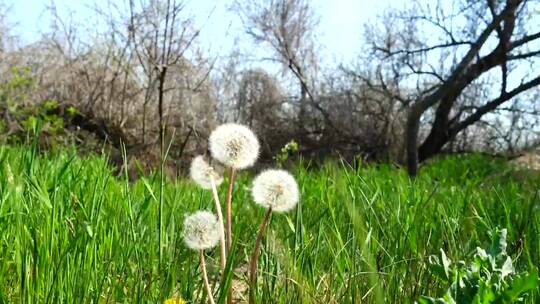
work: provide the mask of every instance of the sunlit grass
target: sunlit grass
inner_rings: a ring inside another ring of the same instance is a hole
[[[443,248],[451,260],[461,259],[490,241],[488,232],[498,227],[508,229],[509,251],[518,269],[530,269],[540,264],[540,216],[539,179],[529,175],[517,174],[503,161],[471,154],[436,160],[425,168],[413,183],[406,174],[390,165],[352,167],[337,161],[315,168],[304,162],[290,169],[298,181],[303,197],[296,211],[272,219],[259,262],[260,276],[257,294],[259,303],[411,303],[421,295],[436,295],[442,288],[427,269],[427,257]],[[185,179],[164,184],[163,228],[164,233],[162,262],[160,266],[158,245],[159,173],[131,183],[115,175],[104,158],[93,156],[81,158],[73,151],[37,153],[30,147],[1,147],[0,155],[0,303],[159,303],[171,298],[182,298],[191,303],[199,303],[204,294],[200,279],[197,253],[189,250],[182,244],[181,227],[185,213],[201,209],[213,210],[211,193],[200,189]],[[252,176],[247,172],[239,177],[233,203],[234,265],[227,265],[228,277],[232,278],[232,270],[246,265],[264,211],[254,205],[248,190]],[[219,249],[207,252],[211,281],[218,281]],[[246,274],[239,273],[228,284],[237,284]],[[528,301],[535,304],[540,298],[537,290]],[[225,297],[216,288],[215,295],[223,304]]]

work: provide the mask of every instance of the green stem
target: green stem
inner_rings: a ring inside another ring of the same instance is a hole
[[[163,248],[163,206],[164,200],[163,202],[164,180],[164,165],[165,161],[164,144],[164,133],[163,135],[164,130],[163,125],[160,124],[160,159],[161,157],[160,166],[160,186],[159,199],[158,222],[159,220],[158,229],[158,233],[159,241],[158,239],[159,253],[159,262],[160,268],[162,264]]]

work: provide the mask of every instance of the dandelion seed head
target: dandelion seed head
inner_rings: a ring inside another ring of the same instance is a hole
[[[293,176],[285,170],[276,170],[267,170],[258,175],[253,181],[252,194],[255,203],[267,209],[271,207],[273,211],[280,212],[286,212],[295,207],[299,200],[299,191],[298,186]]]
[[[218,186],[223,182],[222,172],[222,168],[218,166],[216,167],[212,166],[206,161],[201,154],[193,159],[190,168],[190,175],[194,182],[204,189],[211,189],[212,187],[211,179],[213,178],[215,185]]]
[[[219,241],[220,229],[216,216],[209,212],[205,211],[198,211],[186,217],[184,221],[184,229],[183,233],[184,237],[184,241],[188,248],[195,250],[203,250],[215,247]]]
[[[243,125],[233,123],[229,123],[218,126],[211,134],[209,140],[210,151],[213,157],[220,162],[228,167],[236,169],[244,169],[253,165],[258,158],[260,146],[259,142],[255,134],[247,127]]]

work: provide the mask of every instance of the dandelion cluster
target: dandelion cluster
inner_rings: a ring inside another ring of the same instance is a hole
[[[285,212],[290,210],[295,207],[299,200],[299,193],[298,186],[293,176],[285,170],[266,170],[257,176],[254,180],[252,190],[252,195],[255,203],[267,209],[271,207],[273,211],[280,212]]]
[[[223,181],[222,172],[221,168],[217,168],[209,165],[209,164],[201,154],[193,159],[190,168],[190,176],[201,188],[206,189],[212,189],[212,179],[215,186],[219,186]]]
[[[185,244],[191,249],[196,250],[203,250],[212,248],[216,246],[219,240],[220,234],[220,229],[217,218],[212,213],[205,211],[198,211],[188,216],[184,219],[184,232],[183,232]]]
[[[225,202],[226,216],[224,224],[217,186],[223,182],[223,171],[221,167],[211,166],[203,156],[197,156],[192,161],[190,169],[190,175],[194,182],[202,188],[212,190],[217,216],[205,211],[199,211],[185,218],[184,225],[184,240],[188,248],[199,251],[201,262],[201,273],[210,302],[214,303],[205,264],[204,250],[214,248],[220,241],[220,257],[222,276],[224,278],[228,250],[231,250],[232,230],[232,196],[235,171],[253,166],[259,155],[260,146],[257,137],[248,127],[232,123],[228,123],[217,127],[211,134],[209,138],[209,146],[212,158],[229,169],[227,194]],[[254,287],[256,282],[257,264],[261,243],[270,220],[272,212],[285,212],[294,208],[299,200],[299,189],[294,177],[285,170],[265,170],[255,178],[252,187],[252,195],[255,203],[268,210],[260,225],[250,262],[250,287]],[[232,294],[230,288],[227,292],[228,302],[232,302]],[[250,291],[250,303],[254,303],[253,290]]]
[[[224,124],[216,128],[211,134],[209,140],[209,144],[211,153],[214,158],[226,166],[235,169],[244,169],[252,166],[258,158],[260,146],[257,138],[253,132],[247,127],[239,124],[230,123],[228,124]]]

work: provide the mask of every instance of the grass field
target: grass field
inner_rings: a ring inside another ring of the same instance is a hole
[[[490,243],[490,232],[497,228],[508,228],[508,250],[518,270],[530,270],[540,265],[540,179],[529,174],[515,171],[503,161],[477,155],[441,158],[426,166],[413,183],[404,172],[388,165],[350,167],[333,161],[321,167],[311,167],[305,162],[291,169],[301,188],[301,205],[291,213],[274,215],[261,253],[258,300],[262,303],[411,303],[421,295],[440,296],[445,289],[434,277],[427,266],[428,257],[443,249],[451,260],[466,259],[476,248]],[[165,299],[179,296],[191,303],[199,303],[204,292],[199,273],[198,255],[184,247],[181,234],[184,215],[198,209],[213,210],[211,192],[200,189],[187,180],[165,183],[164,194],[164,233],[163,252],[160,263],[158,240],[159,174],[131,183],[113,174],[105,158],[94,156],[79,158],[75,151],[38,153],[30,147],[0,147],[0,303],[162,303]],[[234,195],[234,264],[228,268],[243,268],[255,240],[256,231],[264,211],[254,205],[248,191],[251,178],[250,173],[242,173]],[[207,251],[212,282],[216,280],[219,252]],[[540,292],[534,291],[526,302],[533,303],[540,301]],[[237,273],[234,283],[238,284],[245,274]],[[223,301],[224,295],[217,289],[215,297]]]

